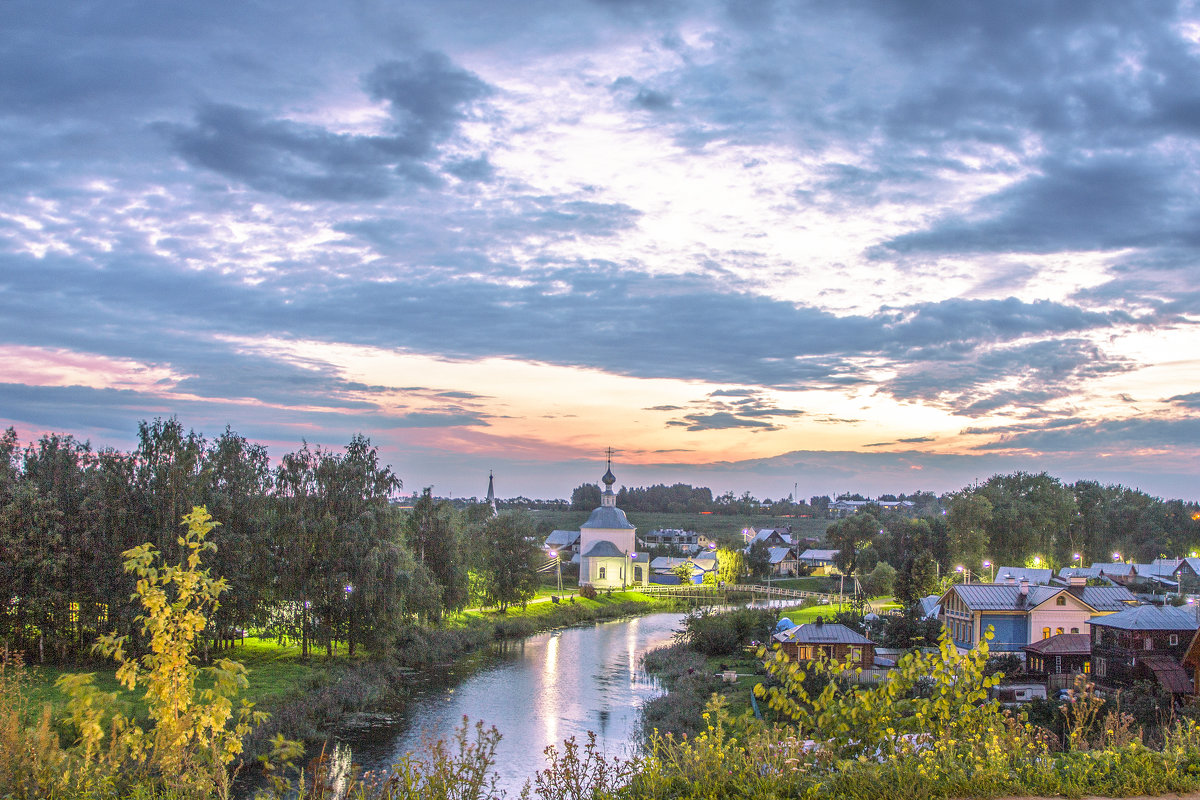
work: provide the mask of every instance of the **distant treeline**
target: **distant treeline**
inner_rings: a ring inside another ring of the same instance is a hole
[[[646,513],[709,513],[736,516],[754,516],[759,515],[827,517],[835,499],[828,496],[813,496],[806,501],[789,497],[777,500],[756,498],[748,491],[737,497],[731,490],[715,497],[710,488],[677,483],[673,485],[658,484],[646,487],[621,487],[617,493],[617,505],[624,510]],[[913,504],[910,514],[935,513],[940,510],[938,496],[930,492],[918,492],[911,495],[882,495],[875,499],[879,501],[910,500]],[[572,490],[571,509],[578,511],[590,510],[600,505],[601,489],[597,484],[583,484]],[[841,494],[836,500],[866,500],[863,496],[856,494]]]
[[[506,570],[523,569],[517,580],[528,584],[528,555],[497,546],[468,548],[467,534],[498,536],[503,526],[461,513],[423,492],[409,511],[390,503],[402,485],[366,437],[356,436],[339,452],[306,445],[270,466],[266,449],[228,429],[214,440],[188,430],[174,419],[139,423],[137,447],[131,452],[96,450],[68,435],[48,435],[22,446],[13,428],[0,435],[0,646],[21,648],[34,660],[85,659],[98,632],[134,633],[133,577],[123,572],[123,551],[150,541],[171,564],[179,562],[180,519],[194,506],[205,506],[219,525],[208,538],[219,548],[205,557],[205,566],[230,584],[206,634],[210,648],[228,647],[244,629],[266,630],[302,645],[302,649],[385,645],[405,626],[463,608],[471,591],[497,600],[486,559],[476,563],[478,553],[504,552]],[[530,531],[518,529],[511,538],[523,544]]]

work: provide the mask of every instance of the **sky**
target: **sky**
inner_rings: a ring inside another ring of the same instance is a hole
[[[132,448],[139,421],[171,416],[211,437],[229,427],[280,456],[308,442],[336,449],[363,432],[411,490],[433,485],[436,495],[482,495],[493,470],[499,496],[561,497],[601,476],[609,446],[620,485],[682,482],[768,497],[951,490],[1015,469],[1138,487],[1154,495],[1200,500],[1200,11],[1193,2],[817,2],[643,0],[104,2],[6,0],[0,35],[0,421],[27,441],[46,432],[70,433],[99,447]]]

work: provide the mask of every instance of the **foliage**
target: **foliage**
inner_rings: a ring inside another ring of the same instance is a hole
[[[936,654],[913,652],[905,655],[877,688],[852,690],[837,680],[828,683],[818,696],[810,695],[804,682],[808,674],[842,677],[856,669],[852,664],[820,659],[801,664],[794,663],[776,646],[770,653],[764,646],[758,650],[770,675],[778,681],[778,686],[756,685],[754,694],[769,701],[769,706],[800,725],[800,729],[837,753],[857,755],[881,748],[893,752],[907,736],[949,737],[969,740],[983,730],[1002,725],[999,704],[987,699],[988,691],[999,679],[984,672],[988,651],[986,640],[967,654],[960,655],[949,637],[943,633]]]
[[[474,549],[479,569],[481,593],[486,604],[495,606],[502,612],[511,604],[527,602],[535,594],[537,582],[536,562],[543,554],[533,543],[534,526],[527,512],[513,512],[509,511],[486,521],[478,534]]]
[[[426,611],[436,618],[445,610],[457,611],[464,608],[468,594],[467,573],[464,561],[461,557],[463,531],[455,509],[448,501],[433,499],[431,488],[426,488],[414,504],[413,510],[405,520],[405,532],[408,545],[438,590],[438,601],[430,604]]]
[[[908,559],[893,581],[895,598],[909,614],[915,614],[921,599],[935,591],[937,584],[935,561],[926,553]]]
[[[878,520],[869,513],[860,513],[838,521],[829,527],[825,534],[830,548],[839,550],[834,560],[836,566],[847,575],[855,574],[858,568],[858,561],[862,551],[881,530]]]
[[[714,612],[706,607],[690,613],[684,620],[684,628],[678,635],[679,639],[698,652],[709,656],[730,655],[754,641],[763,641],[769,638],[775,623],[775,612],[769,609],[744,608],[722,612]]]
[[[741,551],[729,548],[720,548],[716,551],[717,565],[717,576],[719,581],[727,585],[737,584],[751,569],[749,561]]]
[[[863,593],[870,597],[877,597],[892,594],[896,571],[890,564],[881,561],[877,563],[873,570],[861,580]]]
[[[764,541],[755,541],[744,555],[738,551],[725,551],[736,553],[739,563],[744,562],[744,572],[756,578],[766,577],[771,571],[770,556],[770,546]]]

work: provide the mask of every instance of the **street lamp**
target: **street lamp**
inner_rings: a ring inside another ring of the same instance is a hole
[[[1074,553],[1072,559],[1079,562],[1079,567],[1082,568],[1082,553]]]
[[[1114,562],[1118,562],[1122,560],[1121,552],[1114,551],[1112,554],[1112,558]]]
[[[548,553],[555,560],[557,577],[557,591],[561,594],[562,590],[561,561],[558,557],[558,552],[552,549],[548,549]]]
[[[989,570],[989,581],[994,583],[994,567],[993,563],[989,560],[985,560],[981,563],[983,567],[987,567]]]
[[[965,583],[970,583],[970,577],[971,571],[967,568],[962,565],[957,565],[955,568],[956,572],[965,575]]]

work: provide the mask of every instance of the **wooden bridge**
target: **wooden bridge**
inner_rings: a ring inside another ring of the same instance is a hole
[[[818,601],[831,604],[846,600],[845,596],[834,594],[806,591],[766,585],[750,584],[735,584],[720,586],[705,584],[652,585],[644,587],[629,587],[633,590],[653,595],[689,598],[723,598],[730,594],[747,594],[768,599],[795,599],[800,600],[814,598]]]

